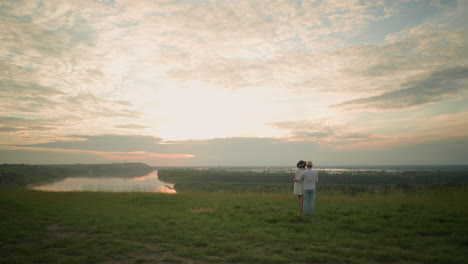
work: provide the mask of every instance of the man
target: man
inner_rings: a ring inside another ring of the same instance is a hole
[[[307,215],[312,215],[314,212],[314,208],[315,194],[316,184],[318,181],[318,174],[316,171],[312,170],[313,165],[312,161],[307,161],[307,169],[294,181],[303,181],[304,191],[303,202],[303,206],[304,214]]]

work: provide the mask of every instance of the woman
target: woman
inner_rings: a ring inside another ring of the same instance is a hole
[[[318,175],[317,171],[313,170],[312,169],[313,165],[312,161],[308,161],[307,164],[307,170],[300,175],[297,180],[298,181],[302,181],[304,189],[303,193],[304,193],[303,197],[304,203],[303,207],[305,210],[305,214],[308,215],[312,215],[314,212],[314,208],[316,183],[318,182]]]
[[[302,179],[300,182],[298,179],[301,174],[305,171],[306,162],[304,160],[300,160],[297,164],[297,168],[295,173],[294,184],[293,194],[296,194],[298,197],[299,206],[299,210],[301,215],[303,214],[303,183]]]

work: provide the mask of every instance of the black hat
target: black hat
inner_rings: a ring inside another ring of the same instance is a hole
[[[304,168],[306,166],[306,162],[303,160],[301,160],[297,163],[297,167],[300,168]]]

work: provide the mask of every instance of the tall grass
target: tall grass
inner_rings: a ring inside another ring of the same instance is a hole
[[[311,217],[298,216],[296,198],[292,194],[276,193],[189,192],[174,195],[139,193],[51,193],[9,188],[0,188],[0,263],[468,263],[468,207],[466,199],[467,188],[462,186],[454,187],[444,186],[439,188],[427,188],[414,190],[410,192],[394,191],[387,193],[362,193],[352,196],[339,192],[318,190],[315,215]]]

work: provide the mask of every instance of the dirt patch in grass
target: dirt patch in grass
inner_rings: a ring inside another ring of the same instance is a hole
[[[49,224],[46,228],[48,235],[51,237],[61,238],[72,237],[86,238],[91,236],[91,234],[83,232],[68,231],[64,231],[58,224]]]
[[[192,208],[188,210],[190,211],[190,212],[194,214],[207,213],[215,211],[218,208]]]

